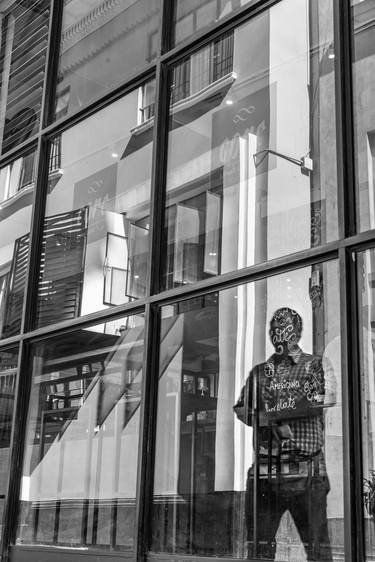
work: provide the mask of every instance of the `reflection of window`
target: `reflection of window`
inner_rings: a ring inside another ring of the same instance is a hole
[[[212,275],[220,274],[221,250],[221,229],[222,201],[221,190],[222,180],[221,172],[210,178],[204,177],[188,186],[184,186],[182,190],[183,195],[172,197],[166,211],[167,249],[167,288],[192,283]],[[170,204],[176,197],[178,201],[174,204]]]
[[[140,220],[140,224],[129,223],[128,230],[128,237],[126,237],[111,233],[107,233],[106,256],[103,269],[104,277],[104,294],[103,303],[109,305],[118,305],[124,303],[127,299],[140,298],[144,297],[146,289],[147,270],[149,243],[149,232],[148,225],[143,227],[144,220]]]
[[[1,196],[2,202],[12,197],[18,190],[20,184],[22,164],[22,159],[18,159],[7,166],[1,169],[0,174],[0,184]]]
[[[7,200],[14,196],[17,192],[26,187],[34,185],[36,172],[35,167],[35,158],[36,154],[34,151],[14,161],[0,170],[0,202]]]
[[[49,170],[50,173],[60,169],[61,163],[61,137],[60,135],[55,137],[51,143],[50,153]]]
[[[145,221],[139,221],[139,224],[135,224],[131,223],[129,229],[129,262],[128,266],[129,272],[126,293],[129,297],[136,298],[143,298],[146,292],[147,267],[149,256],[149,232],[148,223],[144,227],[141,223]]]
[[[150,119],[154,116],[155,108],[155,80],[148,82],[141,88],[140,93],[141,101],[140,114],[140,118],[138,124],[140,124]]]
[[[230,33],[216,40],[205,48],[200,50],[184,62],[175,67],[173,73],[173,81],[172,88],[171,103],[175,103],[188,97],[200,91],[216,81],[232,72],[233,66],[233,54],[234,34]]]
[[[126,237],[111,233],[107,233],[106,256],[103,270],[104,274],[104,294],[103,303],[109,305],[118,305],[125,302],[125,291],[128,274],[127,265],[128,267],[128,245]]]
[[[55,187],[57,183],[61,178],[63,174],[63,170],[61,168],[61,136],[59,135],[52,140],[50,144],[49,167],[49,184],[48,191],[51,192]]]
[[[199,259],[199,248],[200,226],[199,209],[183,205],[177,205],[175,211],[175,237],[174,264],[173,268],[174,272],[174,283],[192,283],[198,280],[198,276],[197,272]]]
[[[23,158],[23,159],[19,189],[21,189],[27,186],[35,183],[36,174],[35,165],[35,153],[31,153]]]

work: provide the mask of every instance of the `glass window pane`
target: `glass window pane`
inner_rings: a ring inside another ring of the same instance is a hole
[[[51,544],[65,546],[81,546],[120,550],[133,549],[134,533],[139,425],[143,360],[144,315],[140,314],[87,328],[34,345],[32,349],[32,379],[20,502],[20,515],[17,544]]]
[[[36,170],[35,161],[35,150],[28,153],[0,169],[0,338],[14,336],[20,332],[25,288],[27,272],[32,204]]]
[[[243,26],[217,39],[173,68],[171,76],[171,95],[169,131],[163,282],[165,288],[175,287],[319,245],[337,238],[337,195],[334,93],[334,54],[332,48],[332,1],[310,2],[285,0]],[[294,32],[290,34],[290,21],[294,22]]]
[[[194,555],[277,560],[330,560],[343,558],[344,536],[339,302],[338,266],[335,261],[312,266],[189,300],[162,307],[154,484],[152,548],[156,552],[181,553]]]
[[[10,444],[12,425],[16,384],[18,357],[18,353],[17,349],[0,352],[0,447],[0,508],[0,534],[2,531],[4,522],[3,515],[7,494],[8,482],[10,463]]]
[[[361,367],[360,371],[361,381],[362,439],[364,504],[366,561],[371,562],[375,556],[375,530],[374,526],[375,510],[375,389],[374,383],[375,379],[374,347],[375,315],[374,281],[375,277],[375,250],[371,249],[357,255],[358,277],[359,325]]]
[[[0,146],[3,153],[13,148],[37,132],[39,127],[45,69],[49,22],[50,0],[42,0],[26,2],[1,0],[0,3],[1,19],[0,23],[1,35],[0,64]]]
[[[63,20],[59,64],[59,72],[54,119],[60,118],[87,105],[125,81],[132,75],[153,61],[157,55],[159,44],[160,16],[161,0],[120,0],[103,2],[102,0],[64,0]]]
[[[360,2],[352,2],[352,9],[354,60],[353,67],[355,138],[357,189],[357,217],[359,228],[362,231],[375,228],[375,202],[374,198],[375,180],[375,113],[373,76],[375,71],[374,27],[375,19],[375,6],[372,0],[364,0]]]
[[[152,150],[154,90],[153,82],[141,87],[84,121],[55,138],[51,144],[49,184],[44,225],[40,277],[38,291],[37,327],[86,314],[111,306],[125,303],[145,295],[149,237],[149,211]]]
[[[217,22],[224,17],[252,1],[250,0],[174,0],[174,17],[173,21],[174,29],[174,44],[178,44],[200,30]]]

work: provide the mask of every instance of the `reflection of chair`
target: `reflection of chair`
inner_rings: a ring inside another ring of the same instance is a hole
[[[28,138],[29,138],[33,130],[36,120],[36,116],[35,112],[32,108],[26,107],[17,112],[11,119],[6,119],[5,121],[3,143],[3,152],[4,152],[13,148],[18,144],[22,143]]]

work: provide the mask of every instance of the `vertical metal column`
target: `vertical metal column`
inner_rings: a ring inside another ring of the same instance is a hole
[[[159,348],[159,318],[157,309],[147,303],[145,312],[144,365],[140,412],[137,485],[135,526],[136,530],[135,549],[137,560],[143,561],[150,544],[151,522],[151,509],[153,482],[155,428],[158,380]],[[161,267],[161,245],[164,219],[165,181],[167,157],[169,89],[168,76],[168,70],[159,59],[157,63],[156,74],[156,90],[151,184],[150,221],[150,256],[147,277],[147,295],[156,294],[160,289]],[[171,25],[173,6],[173,0],[163,0],[160,45],[160,56],[169,48],[171,41]]]
[[[344,498],[345,560],[362,561],[364,557],[364,542],[362,504],[361,463],[360,394],[358,344],[358,333],[355,265],[352,258],[353,254],[342,248],[339,253],[341,328],[342,404],[343,414]],[[353,111],[352,60],[352,49],[351,0],[333,0],[335,73],[337,150],[337,165],[339,237],[342,238],[356,234],[356,212]]]

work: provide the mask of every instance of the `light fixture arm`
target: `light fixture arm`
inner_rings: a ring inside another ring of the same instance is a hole
[[[306,156],[301,157],[301,159],[297,159],[281,153],[270,149],[265,149],[253,154],[254,164],[257,168],[264,160],[267,155],[270,154],[277,156],[299,166],[301,168],[301,172],[305,174],[309,174],[313,169],[313,163],[312,159]],[[260,159],[257,161],[258,155],[262,155]]]

